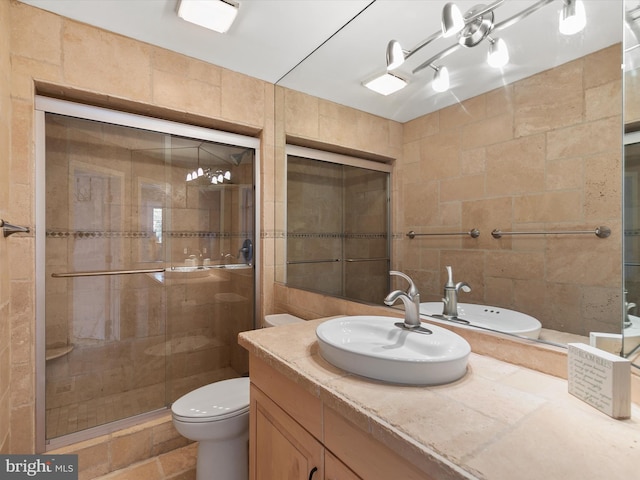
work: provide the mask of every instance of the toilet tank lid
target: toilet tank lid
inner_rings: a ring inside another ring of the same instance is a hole
[[[273,327],[276,326],[287,325],[287,324],[303,322],[304,320],[298,317],[286,313],[284,314],[270,314],[265,316],[265,325]]]
[[[249,404],[249,385],[250,381],[248,377],[241,377],[217,382],[201,387],[186,394],[173,403],[171,409],[173,414],[181,417],[190,418],[207,418],[214,417],[229,416],[248,408]]]

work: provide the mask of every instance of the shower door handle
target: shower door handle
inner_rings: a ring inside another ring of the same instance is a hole
[[[160,273],[165,272],[165,268],[158,268],[156,269],[149,269],[127,270],[118,270],[96,271],[73,272],[57,273],[53,273],[50,275],[54,278],[68,278],[72,277],[93,276],[118,275],[136,274],[147,273]]]
[[[312,467],[314,468],[310,471],[309,476],[309,480],[313,480],[312,479],[314,475],[318,469],[317,467]]]

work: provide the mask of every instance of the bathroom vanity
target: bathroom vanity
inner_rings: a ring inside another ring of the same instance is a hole
[[[640,447],[640,408],[633,404],[631,420],[612,420],[568,393],[566,380],[484,356],[471,353],[467,375],[454,383],[430,387],[403,386],[379,382],[347,373],[329,364],[319,355],[315,332],[322,319],[281,327],[240,333],[239,343],[250,352],[251,397],[250,416],[250,479],[275,478],[281,479],[384,480],[391,478],[414,479],[528,479],[551,478],[576,479],[635,478]]]

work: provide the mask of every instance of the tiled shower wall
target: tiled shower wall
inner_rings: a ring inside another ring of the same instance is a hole
[[[376,260],[350,262],[346,263],[345,290],[347,298],[375,303],[379,303],[388,293],[389,285],[388,271],[391,262],[387,260],[390,256],[390,222],[388,209],[390,192],[390,182],[386,173],[346,167],[345,172],[345,230],[346,234],[345,247],[345,259],[360,259],[367,258]]]
[[[404,154],[400,172],[400,224],[404,231],[435,232],[480,230],[480,237],[424,237],[398,242],[401,269],[417,280],[423,300],[440,301],[447,264],[453,267],[454,281],[467,281],[473,292],[460,295],[459,301],[501,306],[525,312],[541,320],[543,327],[584,335],[591,331],[620,332],[621,311],[621,146],[621,45],[614,46],[404,124]],[[594,235],[538,235],[492,238],[491,230],[516,231],[593,230],[600,225],[611,227],[612,237],[601,240]]]
[[[389,254],[388,249],[388,173],[289,156],[287,163],[287,259],[287,267],[287,285],[368,302],[378,302],[385,296],[388,289]]]
[[[343,294],[342,281],[342,262],[332,260],[340,260],[342,256],[343,228],[343,190],[342,169],[340,165],[289,156],[287,163],[287,261],[292,262],[287,267],[287,283],[298,287],[339,296]]]
[[[212,185],[208,180],[184,181],[199,155],[200,142],[172,139],[176,148],[164,148],[166,135],[48,114],[46,124],[46,339],[47,353],[46,384],[47,438],[57,437],[112,421],[159,409],[197,387],[248,372],[248,364],[236,342],[237,333],[253,328],[253,268],[233,270],[170,271],[173,266],[184,266],[186,257],[195,252],[198,265],[211,256],[211,265],[228,262],[217,253],[233,251],[230,263],[240,263],[236,255],[245,238],[253,236],[252,171],[249,155],[244,155],[246,165],[229,167],[234,184]],[[169,271],[143,274],[58,278],[51,275],[67,272],[156,269],[162,268]],[[162,242],[153,232],[153,206],[162,210]],[[211,143],[204,148],[215,151],[218,147]]]

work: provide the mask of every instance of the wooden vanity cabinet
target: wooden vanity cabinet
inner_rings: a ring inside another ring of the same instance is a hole
[[[428,475],[333,410],[316,397],[257,358],[251,355],[250,362],[251,394],[250,407],[250,480],[387,480],[400,477],[404,480],[433,480],[432,476]]]
[[[318,480],[324,478],[324,447],[312,436],[256,387],[252,385],[251,390],[251,402],[250,409],[252,438],[250,442],[251,458],[254,464],[250,469],[250,479],[255,480],[273,480],[277,479],[286,480]]]

